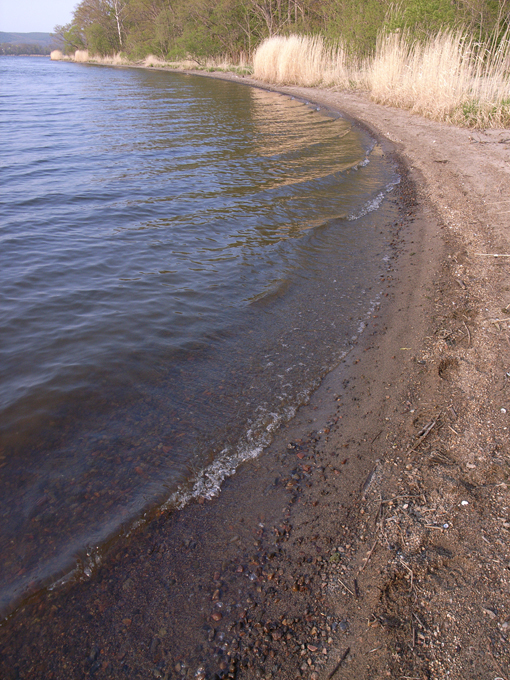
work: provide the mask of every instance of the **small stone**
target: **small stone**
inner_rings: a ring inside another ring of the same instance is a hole
[[[214,621],[219,622],[222,618],[222,614],[219,612],[214,612],[211,616],[211,617]]]

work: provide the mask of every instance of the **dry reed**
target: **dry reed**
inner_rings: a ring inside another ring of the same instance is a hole
[[[74,58],[72,59],[76,62],[78,62],[82,63],[90,61],[89,53],[88,50],[76,50],[74,54]]]
[[[156,56],[152,54],[151,54],[147,56],[146,56],[142,63],[143,66],[147,68],[148,67],[163,67],[167,65],[167,63]]]
[[[349,73],[346,63],[346,55],[342,46],[328,47],[321,36],[311,37],[292,35],[288,37],[274,37],[265,40],[255,52],[253,59],[254,76],[261,80],[283,84],[291,84],[309,86],[314,86],[318,85],[348,87],[349,83]]]
[[[380,103],[404,108],[436,120],[451,122],[460,125],[490,127],[500,127],[510,124],[510,79],[509,75],[510,55],[508,36],[497,46],[486,46],[478,44],[461,33],[443,32],[423,44],[419,43],[408,44],[405,35],[392,35],[380,38],[374,58],[368,71],[368,84],[373,99]]]
[[[58,50],[52,50],[50,54],[50,59],[58,61],[63,60],[63,55],[62,51],[57,49]]]
[[[320,85],[337,87],[343,89],[367,89],[375,102],[407,109],[433,119],[464,126],[495,127],[510,126],[510,37],[508,33],[497,45],[480,45],[461,33],[442,32],[424,44],[417,42],[411,43],[405,34],[384,35],[379,38],[374,57],[362,64],[347,60],[344,49],[327,47],[320,38],[302,36],[276,37],[263,41],[254,55],[254,77],[267,82],[308,86]]]
[[[113,65],[115,66],[128,65],[132,62],[125,57],[120,53],[116,54],[102,57],[96,56],[92,58],[93,61],[104,65]]]

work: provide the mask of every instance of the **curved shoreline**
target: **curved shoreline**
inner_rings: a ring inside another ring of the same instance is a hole
[[[238,677],[321,678],[386,677],[503,677],[509,664],[505,617],[510,617],[509,548],[504,540],[506,509],[510,507],[507,420],[508,327],[505,315],[507,259],[486,257],[487,253],[509,254],[505,196],[510,195],[510,140],[506,131],[475,132],[430,122],[402,111],[375,105],[362,96],[314,89],[266,87],[345,112],[393,144],[409,168],[401,185],[402,223],[393,226],[394,270],[388,277],[387,300],[343,365],[329,374],[311,400],[260,458],[246,465],[225,484],[221,497],[157,520],[132,543],[118,547],[92,581],[46,595],[24,607],[0,629],[2,677],[149,677],[200,677],[229,676]],[[229,80],[257,86],[256,80],[234,77]]]

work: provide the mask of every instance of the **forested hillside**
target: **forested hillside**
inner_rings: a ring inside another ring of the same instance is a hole
[[[43,55],[49,55],[53,46],[54,38],[50,33],[35,32],[29,33],[20,33],[4,32],[0,31],[0,55],[18,55],[22,54]]]
[[[211,56],[226,55],[235,61],[240,54],[249,55],[263,39],[276,35],[287,35],[293,33],[319,34],[330,40],[343,43],[347,51],[358,56],[370,55],[374,49],[377,35],[382,29],[397,30],[407,29],[413,37],[422,37],[443,28],[465,27],[477,39],[487,40],[502,33],[510,22],[510,0],[402,0],[394,4],[381,0],[82,0],[75,9],[73,20],[69,25],[54,27],[66,54],[79,49],[88,49],[92,54],[107,55],[122,52],[131,58],[142,58],[148,54],[154,54],[164,59],[192,57],[198,60]]]

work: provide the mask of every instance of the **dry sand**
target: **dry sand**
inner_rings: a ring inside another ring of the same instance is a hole
[[[387,294],[358,344],[266,452],[227,481],[218,500],[190,505],[181,512],[159,518],[116,549],[91,580],[42,595],[28,604],[0,628],[0,678],[308,678],[312,680],[388,678],[510,679],[510,453],[508,441],[510,422],[510,260],[509,225],[510,205],[510,130],[469,131],[431,122],[403,111],[374,105],[365,96],[294,87],[278,89],[345,112],[370,127],[380,139],[386,153],[398,154],[403,180],[398,191],[402,217],[393,227],[393,257],[386,281]]]

